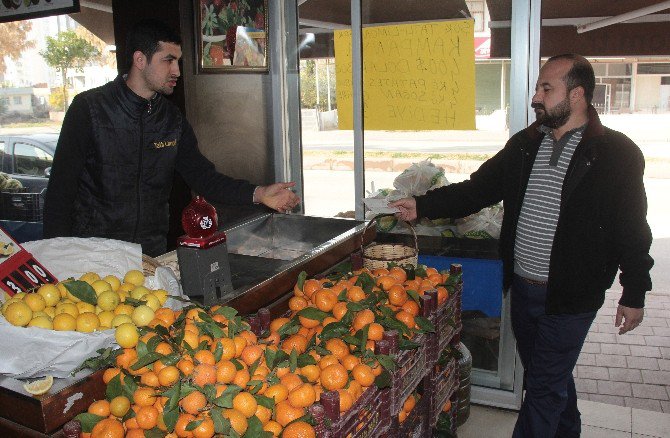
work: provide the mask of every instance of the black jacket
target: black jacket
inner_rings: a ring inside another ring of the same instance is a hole
[[[44,236],[104,237],[140,243],[145,253],[153,256],[165,253],[169,211],[168,204],[175,171],[179,172],[190,187],[210,201],[229,204],[252,204],[254,186],[245,181],[231,178],[216,172],[214,165],[200,153],[193,130],[176,106],[158,93],[149,101],[137,95],[127,86],[123,77],[119,76],[113,82],[77,95],[67,113],[61,131],[54,159],[45,201],[44,218]]]
[[[643,181],[644,158],[638,147],[626,136],[603,126],[594,108],[590,106],[588,125],[569,165],[563,186],[560,213],[552,249],[548,280],[547,312],[551,314],[572,314],[597,310],[603,305],[605,292],[611,286],[619,268],[623,293],[619,303],[627,307],[642,308],[646,291],[651,290],[650,270],[654,262],[648,253],[653,238],[646,220],[647,204]],[[513,275],[514,249],[518,217],[533,164],[543,137],[536,123],[514,135],[500,152],[486,162],[466,181],[434,190],[416,198],[419,217],[463,217],[474,213],[487,206],[504,201],[504,214],[499,245],[500,256],[503,262],[504,288],[510,287]]]

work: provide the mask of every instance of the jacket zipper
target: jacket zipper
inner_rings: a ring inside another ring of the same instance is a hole
[[[136,182],[136,218],[135,225],[133,233],[133,242],[136,242],[137,234],[140,222],[141,208],[140,186],[141,182],[141,173],[143,157],[143,147],[144,141],[143,134],[143,128],[144,112],[141,112],[140,117],[140,137],[138,157],[138,164]],[[148,111],[151,112],[151,103],[149,100],[149,106]]]

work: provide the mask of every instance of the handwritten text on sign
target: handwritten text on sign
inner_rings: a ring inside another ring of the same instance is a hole
[[[470,130],[475,129],[474,31],[472,20],[450,21],[368,27],[363,29],[363,66],[364,120],[365,130],[444,130],[455,129]],[[351,31],[335,31],[336,77],[339,129],[353,129]]]

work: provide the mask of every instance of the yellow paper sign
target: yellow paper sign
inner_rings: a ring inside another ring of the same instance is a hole
[[[364,125],[366,130],[475,130],[475,87],[474,34],[473,19],[461,20],[367,27],[363,29],[363,85]],[[334,31],[339,129],[353,129],[351,31]]]

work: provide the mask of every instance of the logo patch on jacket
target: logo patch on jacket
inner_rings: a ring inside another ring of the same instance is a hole
[[[153,142],[154,148],[157,149],[161,149],[165,147],[173,147],[177,145],[177,140],[175,139],[173,140],[163,141]]]

